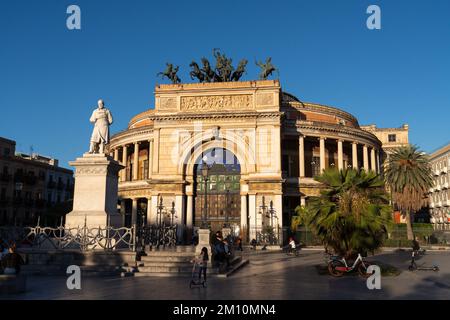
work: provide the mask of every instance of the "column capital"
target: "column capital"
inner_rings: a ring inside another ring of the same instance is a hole
[[[358,145],[359,143],[356,141],[355,141],[350,142],[354,145]]]

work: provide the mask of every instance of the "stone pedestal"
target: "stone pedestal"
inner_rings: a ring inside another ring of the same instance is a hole
[[[66,227],[70,228],[73,227],[84,226],[85,222],[88,227],[105,227],[109,225],[113,227],[118,227],[122,226],[121,217],[117,210],[118,200],[118,173],[124,167],[110,157],[103,154],[90,154],[86,153],[75,161],[68,163],[75,168],[75,184],[73,210],[66,217]]]
[[[211,256],[210,237],[210,230],[208,229],[199,229],[198,232],[199,239],[198,244],[196,247],[195,253],[198,254],[200,253],[202,248],[204,247],[208,248],[208,251]]]

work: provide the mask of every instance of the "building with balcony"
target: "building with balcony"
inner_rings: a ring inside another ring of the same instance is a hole
[[[256,231],[268,226],[278,229],[289,226],[291,217],[296,207],[307,202],[309,197],[319,194],[321,185],[312,178],[326,168],[333,167],[341,169],[352,167],[379,172],[383,156],[382,143],[375,134],[362,129],[354,116],[338,108],[312,103],[304,102],[292,95],[282,91],[279,81],[260,81],[160,85],[155,87],[155,107],[133,117],[125,130],[112,136],[108,149],[111,156],[127,168],[120,173],[119,192],[120,205],[124,225],[130,225],[143,222],[152,223],[169,217],[157,208],[175,208],[175,222],[182,226],[188,235],[205,220],[214,231],[220,229],[226,222],[247,241],[255,237]],[[206,180],[202,175],[202,169],[206,164],[210,169]],[[203,216],[205,205],[208,205],[207,216]]]
[[[61,203],[70,201],[73,197],[74,180],[72,171],[58,166],[58,160],[36,154],[31,155],[20,153],[16,153],[16,145],[15,141],[0,137],[0,225],[30,225],[36,223],[39,216],[46,220],[48,210]]]
[[[434,152],[430,156],[430,161],[433,173],[434,186],[430,189],[429,200],[431,219],[432,223],[436,224],[436,227],[443,228],[450,228],[450,191],[449,187],[450,183],[450,143]]]

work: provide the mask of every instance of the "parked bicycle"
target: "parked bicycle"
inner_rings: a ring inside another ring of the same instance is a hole
[[[365,278],[368,278],[371,274],[366,272],[371,263],[364,261],[363,257],[359,253],[357,258],[352,265],[348,265],[346,259],[338,256],[330,256],[330,260],[328,262],[328,270],[331,275],[336,277],[340,277],[347,273],[357,270],[360,275]]]

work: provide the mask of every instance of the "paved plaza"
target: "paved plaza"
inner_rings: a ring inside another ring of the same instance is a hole
[[[339,278],[319,274],[316,266],[325,263],[322,251],[303,250],[299,257],[291,257],[281,253],[273,253],[249,255],[250,263],[240,271],[228,278],[213,278],[209,279],[207,288],[198,288],[190,289],[188,277],[86,277],[82,278],[82,290],[67,290],[65,277],[32,276],[28,278],[28,292],[20,295],[0,296],[3,299],[122,299],[139,300],[143,299],[184,300],[204,300],[209,299],[228,300],[279,299],[283,300],[296,299],[450,299],[450,252],[428,252],[418,263],[429,265],[436,263],[442,268],[439,272],[425,271],[407,272],[410,256],[410,252],[384,252],[368,259],[390,264],[402,271],[400,275],[382,277],[382,290],[367,290],[366,280],[356,275],[350,275]]]

